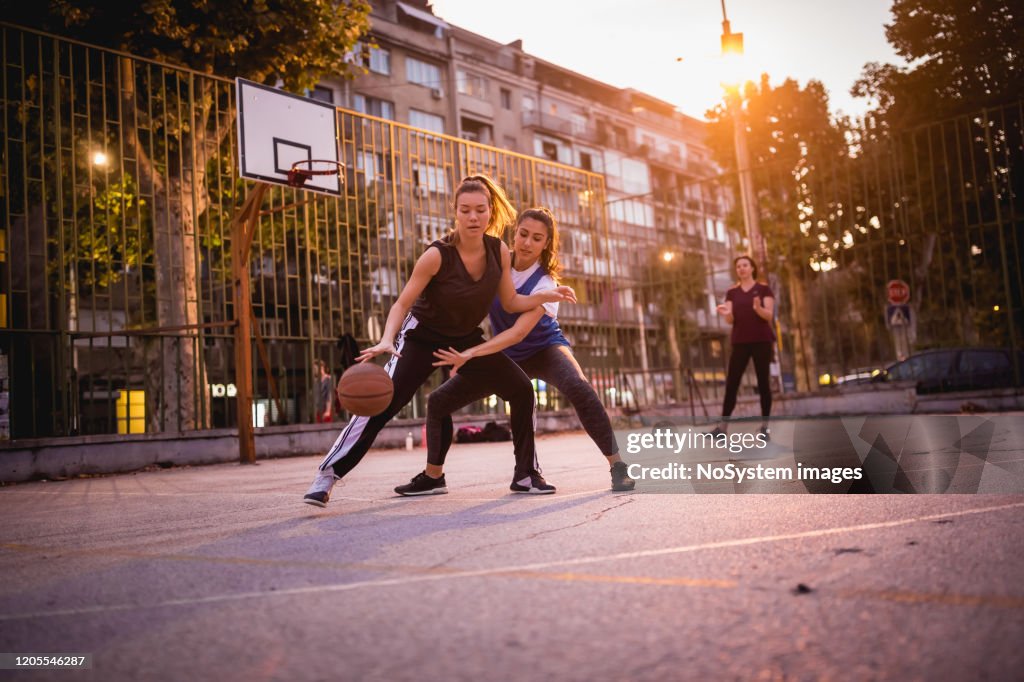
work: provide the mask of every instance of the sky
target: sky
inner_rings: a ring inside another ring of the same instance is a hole
[[[722,64],[719,56],[722,15],[721,0],[518,0],[504,4],[479,0],[431,0],[436,15],[453,24],[504,44],[522,38],[524,51],[542,59],[615,86],[634,88],[676,105],[682,112],[703,120],[705,111],[722,100]],[[860,116],[871,106],[869,102],[849,96],[849,90],[869,60],[904,64],[885,39],[884,24],[891,20],[889,0],[725,0],[732,31],[744,33],[745,52],[743,78],[756,81],[761,73],[768,73],[773,84],[793,77],[803,85],[812,78],[822,81],[829,92],[831,111]]]

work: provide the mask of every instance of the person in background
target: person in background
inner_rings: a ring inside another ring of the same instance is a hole
[[[333,417],[334,380],[325,362],[320,359],[316,359],[313,364],[316,382],[314,388],[315,393],[314,408],[315,423],[324,423],[331,422]]]
[[[772,403],[769,370],[773,354],[774,334],[771,324],[774,310],[774,294],[768,285],[757,281],[758,267],[751,257],[744,255],[734,259],[734,266],[739,282],[727,291],[725,303],[718,305],[716,309],[732,327],[731,344],[721,422],[712,432],[716,436],[727,432],[727,421],[735,408],[739,386],[749,361],[753,359],[760,401],[762,424],[759,431],[767,440],[769,436],[768,424]]]

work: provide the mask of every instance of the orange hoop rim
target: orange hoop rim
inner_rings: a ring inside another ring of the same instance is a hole
[[[338,161],[326,159],[303,159],[293,163],[291,168],[288,172],[287,179],[288,184],[294,187],[301,187],[311,178],[315,176],[336,175],[342,177],[343,164]],[[324,168],[318,169],[313,167],[313,164],[328,164],[329,168]],[[307,168],[299,167],[306,164]]]

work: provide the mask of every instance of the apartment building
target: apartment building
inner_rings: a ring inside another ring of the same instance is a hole
[[[566,314],[575,325],[577,350],[591,366],[600,366],[609,348],[619,346],[619,361],[647,372],[674,364],[674,339],[665,344],[663,318],[668,314],[651,291],[672,278],[672,264],[696,255],[703,267],[704,291],[687,297],[679,314],[691,321],[695,334],[685,339],[683,366],[705,369],[706,378],[712,382],[722,365],[722,342],[727,330],[714,313],[715,299],[721,299],[732,278],[730,257],[741,248],[739,235],[727,229],[725,219],[730,203],[704,141],[704,123],[679,112],[673,105],[639,91],[614,87],[530,55],[519,40],[506,45],[451,24],[434,14],[427,0],[374,0],[371,27],[372,44],[360,55],[369,72],[350,82],[324,82],[312,95],[355,111],[601,174],[605,179],[608,234],[602,238],[585,229],[565,229],[562,246],[567,276],[583,284],[582,306]],[[610,277],[616,282],[613,292],[587,280],[587,275]],[[609,306],[600,304],[603,296],[615,296],[615,320],[606,319]],[[448,190],[441,183],[419,180],[429,192]],[[573,228],[572,216],[562,216],[563,225]]]

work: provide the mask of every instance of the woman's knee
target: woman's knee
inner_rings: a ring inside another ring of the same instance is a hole
[[[535,395],[532,383],[524,377],[523,381],[516,381],[505,393],[502,397],[511,404],[519,404],[528,403],[532,406],[535,401]]]
[[[438,389],[431,392],[427,398],[428,416],[429,419],[441,419],[449,416],[453,410],[451,406],[452,404],[451,396],[445,391]]]

